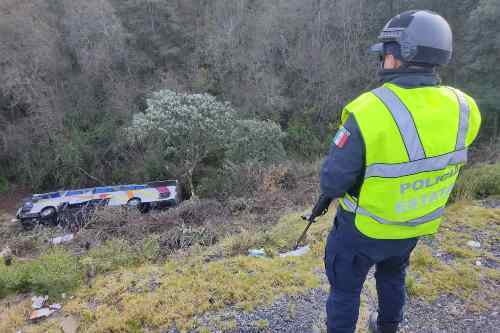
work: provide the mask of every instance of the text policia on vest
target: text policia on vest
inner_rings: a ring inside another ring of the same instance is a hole
[[[438,189],[432,192],[428,192],[417,197],[409,200],[398,202],[396,204],[396,212],[403,213],[421,208],[425,206],[430,205],[436,201],[445,198],[447,198],[453,189],[453,185]],[[446,174],[431,178],[418,179],[412,183],[405,183],[400,185],[401,194],[404,194],[408,191],[417,191],[440,184],[451,177],[458,175],[460,168],[459,166],[453,166],[451,170]]]

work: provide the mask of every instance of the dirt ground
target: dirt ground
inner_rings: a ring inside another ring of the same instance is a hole
[[[16,187],[11,190],[5,193],[0,193],[0,215],[3,213],[14,215],[16,210],[19,205],[21,200],[25,197],[29,195],[30,193],[28,189],[19,187]]]

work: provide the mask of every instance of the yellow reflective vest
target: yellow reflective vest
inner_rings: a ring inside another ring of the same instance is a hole
[[[456,181],[460,168],[467,162],[467,149],[476,137],[480,126],[481,118],[477,105],[473,99],[457,89],[443,86],[422,87],[406,89],[390,83],[386,84],[357,98],[345,107],[342,114],[342,123],[346,122],[349,116],[353,116],[358,125],[365,144],[365,174],[358,199],[347,194],[340,202],[343,208],[355,214],[355,224],[358,230],[368,237],[380,239],[405,239],[435,233],[439,227],[445,206]]]

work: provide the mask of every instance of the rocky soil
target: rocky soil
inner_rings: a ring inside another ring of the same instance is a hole
[[[304,294],[292,297],[288,296],[281,297],[269,306],[261,308],[251,312],[246,312],[233,308],[229,308],[217,313],[208,314],[198,320],[206,327],[219,327],[219,329],[211,332],[222,332],[229,327],[234,326],[229,332],[235,333],[239,332],[250,333],[262,332],[275,333],[281,332],[300,333],[309,333],[326,332],[325,319],[326,321],[325,306],[328,295],[328,284],[326,279],[322,279],[322,287],[310,290]],[[463,302],[455,297],[445,295],[430,303],[409,296],[406,306],[404,320],[400,327],[400,333],[448,333],[452,332],[463,333],[491,333],[500,332],[500,321],[499,308],[495,307],[493,311],[488,311],[481,313],[475,313],[465,310]],[[365,284],[362,296],[362,302],[358,324],[357,332],[367,332],[367,320],[371,311],[376,311],[376,294],[374,288],[374,276],[370,274]]]

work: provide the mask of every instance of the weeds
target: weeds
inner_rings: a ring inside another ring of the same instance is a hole
[[[159,237],[160,244],[163,249],[168,249],[169,254],[178,249],[185,249],[194,245],[209,246],[215,244],[218,238],[217,233],[212,229],[208,227],[194,227],[182,224],[173,228]]]
[[[38,258],[32,260],[14,261],[13,265],[7,266],[1,260],[0,265],[0,297],[17,292],[27,292],[31,291],[40,294],[47,294],[53,297],[58,297],[63,293],[74,289],[79,286],[85,277],[92,278],[97,274],[154,261],[158,258],[160,249],[159,238],[152,236],[139,244],[131,245],[127,241],[118,239],[108,241],[101,245],[90,250],[87,255],[80,257],[75,256],[63,248],[50,248]]]
[[[243,198],[247,200],[257,199],[263,195],[274,193],[290,200],[299,205],[309,205],[316,194],[317,188],[317,176],[320,162],[308,163],[289,161],[273,165],[267,166],[258,163],[232,164],[228,163],[221,168],[209,170],[207,175],[202,178],[198,187],[200,195],[204,197],[216,198],[224,202],[231,201],[231,198]]]
[[[28,300],[17,304],[9,306],[4,306],[0,314],[0,332],[18,332],[20,328],[24,326],[27,317],[31,309],[31,302]]]
[[[174,322],[179,329],[186,329],[191,326],[194,317],[208,311],[220,309],[228,305],[234,305],[242,309],[251,310],[257,305],[269,303],[281,293],[299,293],[318,284],[318,279],[311,269],[319,263],[311,258],[266,260],[244,257],[237,257],[205,264],[192,259],[168,262],[163,269],[157,269],[160,277],[161,287],[152,293],[124,293],[132,281],[142,280],[144,275],[139,272],[131,276],[115,275],[97,279],[92,289],[84,289],[78,296],[78,301],[70,303],[67,308],[76,313],[83,311],[92,311],[94,320],[90,321],[88,332],[129,330],[127,322],[139,321],[157,326],[169,326]],[[87,307],[87,299],[93,299],[103,306],[93,311]],[[114,297],[116,291],[120,291],[120,299]],[[116,307],[121,308],[120,314],[113,312]],[[116,321],[118,315],[122,320]]]
[[[418,270],[431,269],[436,267],[440,262],[433,256],[432,251],[428,246],[422,245],[414,249],[416,250],[412,253],[411,262],[411,266]]]
[[[126,241],[121,239],[117,239],[113,240],[110,240],[106,242],[101,246],[91,249],[88,253],[86,257],[82,259],[82,264],[84,265],[85,271],[95,271],[95,273],[103,273],[118,269],[118,268],[130,266],[138,264],[143,258],[141,253]]]
[[[477,270],[468,265],[459,263],[448,265],[440,264],[433,270],[416,270],[418,273],[417,283],[410,282],[411,293],[422,298],[432,300],[436,299],[439,295],[446,294],[451,294],[463,299],[467,299],[470,295],[476,291],[479,286],[480,276]]]
[[[482,199],[488,196],[496,195],[500,195],[500,163],[490,164],[477,165],[473,167],[464,169],[460,175],[452,195],[452,199],[456,201],[461,200]]]
[[[42,294],[59,297],[61,293],[66,292],[75,288],[80,284],[82,277],[80,268],[77,259],[66,251],[61,249],[51,249],[37,259],[23,262],[19,261],[15,261],[12,265],[6,266],[0,262],[0,294],[4,296],[10,293],[32,291]]]
[[[415,276],[411,273],[407,273],[405,280],[406,291],[409,296],[418,296],[418,292],[417,282]]]
[[[169,327],[174,323],[180,330],[187,330],[195,326],[195,317],[207,311],[217,310],[231,304],[245,310],[252,310],[256,306],[269,303],[281,294],[297,294],[319,285],[319,278],[314,272],[314,268],[322,265],[322,254],[324,243],[324,236],[330,226],[329,217],[312,227],[309,242],[313,250],[307,256],[296,258],[279,258],[271,259],[232,255],[241,251],[241,247],[235,250],[238,239],[246,244],[242,247],[263,245],[276,252],[293,246],[293,240],[298,237],[304,225],[297,214],[291,214],[284,218],[268,232],[258,232],[255,237],[250,237],[251,233],[244,232],[203,252],[195,248],[187,255],[172,258],[166,262],[164,266],[144,266],[132,272],[120,273],[97,278],[92,288],[81,289],[76,299],[65,308],[74,313],[89,313],[86,330],[90,332],[105,331],[126,331],[131,329],[130,323],[142,322],[157,327]],[[137,290],[137,281],[148,281],[151,276],[157,277],[159,287],[148,293],[126,292],[133,284]],[[216,252],[221,255],[217,261],[206,261],[207,256]],[[87,302],[91,299],[101,305],[96,309],[89,308]]]
[[[197,330],[203,332],[206,328],[197,328],[196,317],[208,311],[216,311],[231,305],[247,311],[268,303],[283,294],[297,294],[319,285],[317,270],[322,267],[324,242],[331,225],[331,213],[312,226],[307,241],[312,250],[303,258],[278,258],[278,253],[290,250],[305,225],[298,214],[287,214],[275,226],[268,223],[251,223],[257,220],[252,214],[256,201],[262,200],[267,210],[272,204],[264,194],[253,201],[239,199],[227,206],[209,201],[193,201],[174,210],[146,216],[122,210],[114,221],[113,214],[96,216],[99,220],[86,231],[102,242],[80,258],[76,258],[61,250],[51,250],[38,259],[24,262],[16,262],[10,267],[0,266],[0,294],[32,290],[43,291],[55,294],[77,287],[86,273],[91,271],[92,287],[80,287],[72,300],[63,309],[82,318],[81,330],[87,332],[116,331],[136,331],[176,326],[181,330]],[[430,301],[444,294],[451,294],[463,300],[471,308],[471,299],[482,298],[485,304],[494,304],[495,286],[499,279],[497,270],[473,265],[475,261],[483,258],[498,262],[493,252],[499,229],[500,209],[486,209],[468,202],[458,202],[447,208],[446,219],[434,242],[421,242],[412,255],[410,269],[406,279],[408,295]],[[246,256],[249,248],[264,248],[270,258],[251,258]],[[56,289],[50,290],[57,260],[60,278]],[[481,241],[481,249],[471,249],[465,245],[468,240]],[[226,222],[237,211],[239,225],[232,219],[230,228]],[[166,248],[171,255],[164,264],[158,264],[164,257]],[[51,251],[61,251],[56,259]],[[233,235],[223,237],[230,230]],[[282,191],[276,187],[277,195]]]
[[[433,300],[444,294],[451,294],[463,300],[471,310],[477,310],[477,302],[470,302],[469,298],[473,295],[481,294],[480,298],[487,298],[490,293],[495,294],[494,284],[489,283],[494,280],[492,270],[488,268],[475,266],[475,261],[482,258],[498,261],[494,254],[487,250],[497,242],[497,236],[499,229],[500,209],[489,209],[464,202],[458,202],[447,209],[446,218],[440,231],[436,236],[437,241],[430,245],[420,244],[412,254],[410,269],[406,279],[407,292],[411,296],[429,300]],[[467,246],[467,240],[480,239],[482,248],[474,249]],[[441,260],[435,255],[439,253],[447,257],[446,261]]]

